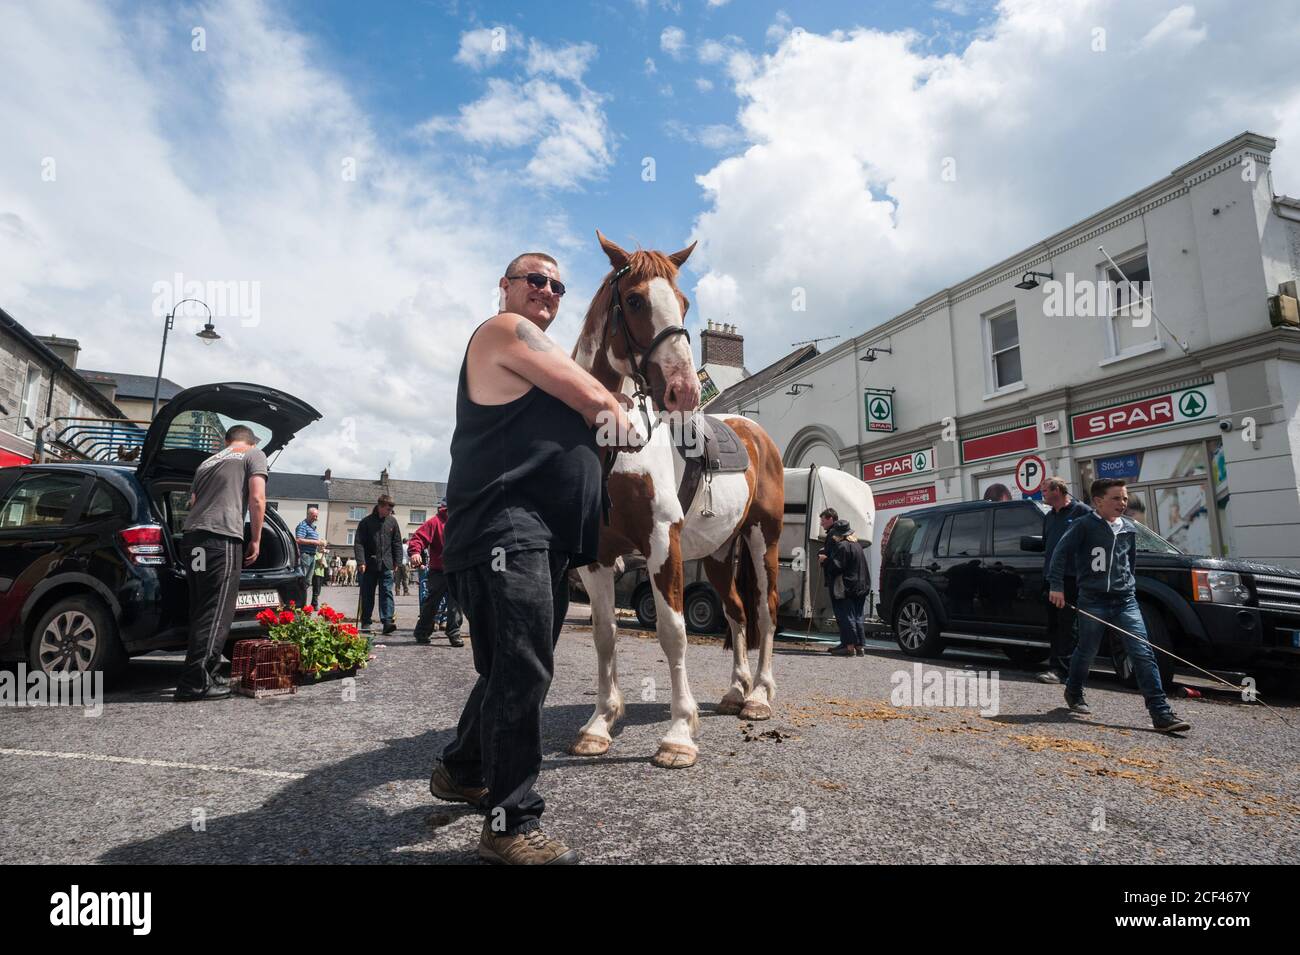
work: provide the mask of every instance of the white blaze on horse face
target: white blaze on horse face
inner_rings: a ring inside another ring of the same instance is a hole
[[[668,393],[676,396],[678,404],[691,409],[698,405],[699,385],[690,345],[685,335],[674,335],[659,346],[652,359],[662,370]],[[668,279],[657,276],[647,284],[647,297],[650,305],[653,332],[656,337],[666,328],[683,326],[683,317],[677,295]]]

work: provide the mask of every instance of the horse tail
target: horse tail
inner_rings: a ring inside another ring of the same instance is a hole
[[[759,612],[763,602],[767,600],[767,591],[760,592],[757,571],[751,549],[744,540],[738,542],[739,552],[737,571],[737,590],[745,615],[745,636],[747,649],[752,650],[758,649],[761,644],[758,621],[762,619]]]

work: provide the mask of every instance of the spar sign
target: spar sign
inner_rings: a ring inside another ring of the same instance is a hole
[[[1073,442],[1087,441],[1110,436],[1150,430],[1211,417],[1217,413],[1213,388],[1208,385],[1165,394],[1073,415],[1070,420]]]
[[[867,425],[867,430],[873,432],[893,432],[895,429],[893,417],[893,390],[886,390],[866,389],[864,396]]]
[[[934,470],[934,448],[931,447],[868,463],[863,466],[863,480],[869,482],[882,479],[926,472]]]

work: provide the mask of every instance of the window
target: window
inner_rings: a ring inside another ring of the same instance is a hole
[[[992,390],[996,392],[1022,381],[1021,359],[1016,312],[1012,310],[988,319],[988,345],[990,360]]]
[[[37,365],[29,363],[27,367],[25,386],[21,397],[20,410],[16,423],[15,433],[25,438],[29,438],[34,435],[34,431],[27,423],[27,419],[34,415],[39,404],[39,393],[41,381],[41,371]]]
[[[951,516],[945,529],[945,539],[940,549],[940,556],[953,557],[979,557],[983,551],[985,532],[985,509],[973,512],[961,513]]]
[[[125,512],[125,508],[118,494],[110,489],[101,481],[97,481],[90,500],[82,517],[82,521],[89,522],[111,517]]]
[[[368,510],[363,506],[354,506],[349,508],[348,519],[358,521],[364,519]]]
[[[921,554],[930,520],[924,517],[913,517],[904,515],[897,519],[889,537],[886,561],[897,566],[913,566]]]
[[[410,511],[409,523],[416,524],[423,524],[427,518],[426,517],[426,510],[413,510]]]
[[[348,546],[353,546],[355,543],[355,530],[347,530],[347,540],[346,542]]]
[[[1025,553],[1020,547],[1020,537],[1025,536],[1037,537],[1043,534],[1043,516],[1036,507],[1016,505],[994,509],[994,531],[993,554],[1000,556],[1015,556]]]
[[[1108,266],[1103,269],[1106,282],[1103,287],[1106,297],[1104,304],[1108,318],[1108,353],[1113,357],[1139,349],[1143,349],[1159,342],[1158,329],[1152,309],[1151,275],[1147,256],[1144,252],[1117,262],[1127,280],[1122,279],[1120,271]]]
[[[0,529],[53,527],[64,523],[83,485],[83,476],[79,474],[63,474],[35,473],[20,478],[0,507]]]

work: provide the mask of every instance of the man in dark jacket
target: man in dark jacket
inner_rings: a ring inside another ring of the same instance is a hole
[[[1048,662],[1048,668],[1038,675],[1039,681],[1047,683],[1064,683],[1068,673],[1070,659],[1075,643],[1076,614],[1072,607],[1078,600],[1078,582],[1072,556],[1067,555],[1064,580],[1065,607],[1059,610],[1049,602],[1047,610],[1048,632],[1051,642],[1051,655]],[[1067,484],[1060,477],[1050,477],[1043,484],[1043,501],[1052,509],[1044,518],[1043,536],[1044,542],[1044,590],[1047,586],[1047,575],[1054,550],[1063,535],[1076,520],[1092,512],[1086,504],[1071,497]]]
[[[438,606],[445,594],[447,601],[446,631],[451,646],[460,647],[464,645],[460,633],[461,615],[448,581],[442,559],[445,540],[445,527],[448,514],[446,500],[441,499],[434,516],[425,522],[411,537],[407,545],[412,567],[419,569],[427,567],[427,587],[420,602],[420,613],[414,634],[417,643],[431,643]]]
[[[1187,731],[1191,726],[1174,715],[1163,688],[1154,654],[1147,641],[1147,633],[1135,594],[1134,560],[1136,551],[1136,531],[1134,523],[1123,515],[1128,505],[1126,482],[1121,479],[1100,479],[1093,482],[1090,491],[1095,511],[1075,521],[1054,549],[1048,573],[1050,584],[1049,601],[1058,609],[1065,607],[1064,580],[1067,563],[1072,559],[1078,576],[1079,640],[1071,660],[1065,687],[1065,702],[1072,712],[1087,714],[1091,712],[1084,697],[1084,683],[1106,632],[1115,632],[1102,621],[1128,632],[1121,635],[1155,729],[1167,733]]]
[[[361,606],[360,628],[366,630],[371,629],[376,587],[380,588],[380,615],[385,635],[397,630],[395,623],[394,570],[402,561],[402,544],[400,527],[393,516],[394,500],[387,494],[381,494],[373,511],[358,524],[354,540],[354,549],[359,571]]]
[[[869,566],[862,546],[847,521],[841,519],[832,507],[821,512],[821,524],[826,536],[819,558],[841,635],[841,644],[829,652],[835,655],[848,656],[865,656],[865,630],[864,626],[865,604],[871,585]]]

